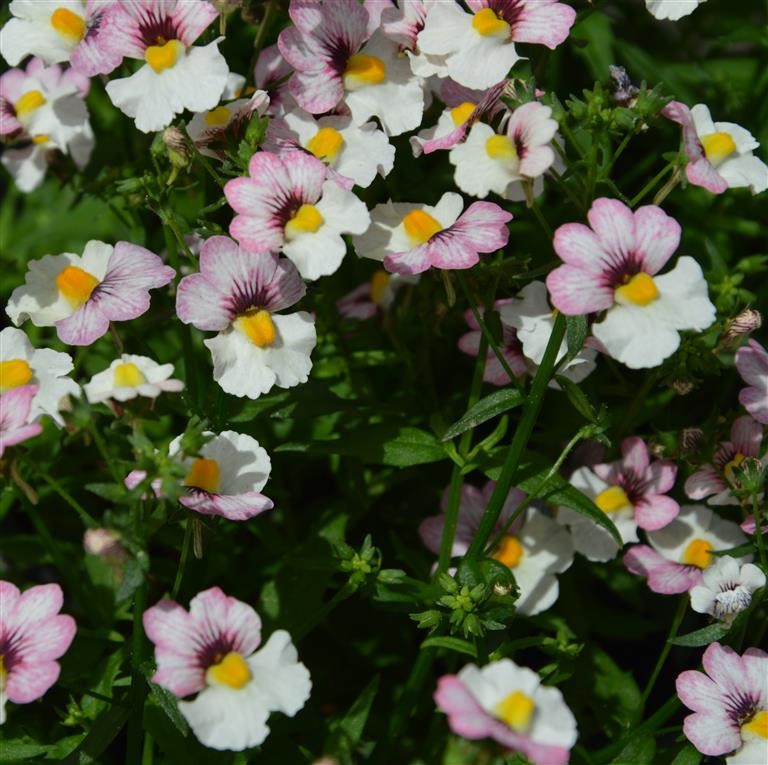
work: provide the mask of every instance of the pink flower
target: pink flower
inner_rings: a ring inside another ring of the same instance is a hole
[[[768,424],[768,353],[764,347],[754,340],[749,340],[748,346],[739,349],[735,355],[735,364],[743,380],[750,386],[741,390],[739,394],[739,401],[754,419],[763,424]]]
[[[277,44],[263,48],[259,56],[254,71],[254,88],[269,91],[269,102],[267,112],[270,114],[281,113],[295,103],[289,92],[288,83],[284,81],[292,73],[292,69],[280,52]]]
[[[754,765],[768,761],[768,654],[757,648],[748,648],[741,657],[731,648],[715,642],[708,646],[702,657],[704,672],[688,670],[681,673],[676,680],[677,693],[681,701],[695,713],[685,718],[683,728],[685,735],[702,755],[717,756],[736,753],[726,759],[729,765]]]
[[[30,413],[33,400],[39,389],[39,385],[24,385],[10,390],[0,396],[0,458],[7,447],[20,443],[39,434],[42,430],[42,426],[38,423],[29,423]]]
[[[419,279],[418,275],[413,277],[390,274],[383,270],[377,270],[370,280],[362,284],[337,301],[336,305],[341,316],[351,319],[365,320],[371,318],[381,311],[387,312],[393,303],[397,290],[406,284],[416,284]]]
[[[546,282],[556,308],[566,315],[581,315],[607,310],[605,318],[593,325],[593,333],[610,355],[631,368],[645,368],[657,366],[677,349],[680,343],[679,329],[703,330],[711,324],[717,314],[707,295],[707,284],[698,263],[691,257],[680,257],[674,270],[661,276],[657,275],[678,247],[681,230],[679,224],[656,206],[643,206],[634,211],[616,199],[596,199],[588,213],[589,227],[574,222],[560,226],[555,233],[553,244],[555,251],[565,264],[548,274]]]
[[[63,592],[58,584],[32,586],[22,594],[16,586],[6,581],[0,581],[0,689],[0,725],[6,720],[4,707],[6,699],[18,704],[29,703],[41,697],[59,679],[60,667],[57,661],[68,649],[74,637],[76,629],[75,621],[71,616],[59,614],[63,601]]]
[[[261,744],[270,732],[266,723],[271,712],[278,711],[293,717],[305,704],[311,689],[310,673],[297,659],[297,653],[289,634],[282,630],[275,631],[261,649],[261,620],[253,608],[213,587],[200,593],[191,600],[189,612],[173,600],[163,600],[143,613],[143,622],[146,635],[155,645],[156,672],[152,680],[180,697],[198,694],[193,701],[179,701],[179,709],[202,744],[217,749],[241,750]]]
[[[16,327],[29,317],[35,326],[56,326],[58,336],[63,342],[74,345],[89,345],[107,332],[110,321],[123,321],[136,318],[148,310],[150,302],[149,289],[164,286],[173,278],[175,271],[164,265],[159,257],[142,247],[126,242],[119,242],[114,246],[93,239],[87,243],[82,256],[71,253],[48,255],[29,263],[25,284],[15,289],[6,308]]]
[[[733,472],[748,457],[759,458],[763,434],[761,425],[748,416],[741,416],[733,422],[730,434],[732,440],[718,444],[712,459],[712,463],[704,466],[690,476],[685,483],[685,494],[692,499],[700,500],[710,496],[709,503],[715,505],[738,505],[740,500],[731,494],[731,489],[738,486]]]
[[[516,377],[523,377],[527,372],[527,365],[517,333],[515,328],[505,323],[502,318],[502,338],[500,346],[500,350],[510,369]],[[482,332],[471,309],[464,312],[464,318],[471,331],[462,335],[458,342],[458,347],[462,352],[472,356],[478,356]],[[497,386],[503,386],[509,384],[510,378],[492,348],[487,348],[486,353],[486,359],[483,377],[484,381]],[[495,301],[494,308],[497,312],[504,305],[510,302],[510,299]]]

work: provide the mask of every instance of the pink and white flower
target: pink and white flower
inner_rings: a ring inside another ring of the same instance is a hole
[[[647,578],[649,588],[654,592],[662,594],[675,594],[689,591],[702,581],[702,572],[714,562],[713,551],[724,550],[739,546],[748,540],[735,523],[721,519],[708,506],[682,506],[679,513],[673,521],[661,529],[646,533],[651,546],[641,544],[632,546],[624,557],[624,563],[631,572]],[[737,559],[741,562],[750,562],[752,555]]]
[[[458,187],[466,193],[483,199],[492,191],[506,198],[512,198],[513,186],[522,181],[531,181],[542,175],[554,164],[555,156],[551,144],[558,127],[557,122],[551,118],[551,108],[535,101],[524,104],[513,111],[503,134],[497,134],[491,126],[481,122],[475,123],[470,130],[467,139],[453,148],[449,155],[449,160],[455,167],[454,179]]]
[[[763,424],[768,426],[768,353],[764,347],[754,340],[749,340],[748,346],[739,349],[735,355],[736,368],[744,381],[749,387],[742,389],[739,393],[739,401],[754,419]]]
[[[336,0],[324,3],[319,0],[291,0],[289,14],[294,24],[279,35],[278,43],[281,53],[295,71],[289,83],[290,91],[303,109],[312,114],[321,114],[333,110],[343,100],[357,125],[361,125],[374,116],[378,117],[387,133],[394,136],[418,127],[423,114],[424,96],[421,81],[412,74],[407,58],[401,56],[398,46],[378,32],[371,37],[371,18],[366,7],[353,0]]]
[[[261,50],[254,69],[254,87],[268,92],[270,100],[268,114],[283,114],[295,106],[295,102],[288,89],[287,79],[292,72],[291,68],[280,52],[278,45],[274,44]]]
[[[518,752],[534,765],[566,765],[570,752],[578,737],[576,721],[558,688],[542,686],[539,675],[530,669],[519,666],[509,659],[500,659],[481,668],[469,663],[456,675],[444,675],[439,679],[434,698],[438,708],[447,714],[449,726],[454,733],[468,739],[491,738],[508,750]]]
[[[76,397],[80,395],[80,386],[73,380],[66,376],[73,370],[73,362],[69,354],[46,348],[35,349],[23,331],[12,327],[8,327],[0,331],[0,393],[4,393],[15,388],[26,385],[35,385],[38,389],[31,406],[28,420],[33,421],[44,415],[48,415],[60,426],[64,424],[60,412],[62,400],[71,395]]]
[[[740,656],[731,648],[715,642],[708,646],[702,657],[704,672],[689,670],[682,672],[676,680],[677,693],[681,701],[695,713],[685,718],[683,728],[685,735],[702,754],[713,756],[730,755],[725,758],[728,765],[754,765],[768,761],[768,654],[761,649],[750,647]]]
[[[535,615],[549,608],[558,599],[559,587],[555,574],[565,572],[573,562],[573,548],[569,532],[533,506],[522,513],[503,534],[492,557],[510,568],[520,591],[515,607],[522,615]],[[494,482],[488,481],[482,491],[468,484],[462,486],[457,527],[451,551],[452,558],[464,555],[470,546],[495,486]],[[442,513],[425,519],[419,526],[419,533],[426,547],[435,553],[439,552],[448,501],[448,490],[445,490],[441,501]],[[494,533],[500,532],[526,496],[520,489],[512,489],[506,499]]]
[[[39,434],[42,430],[42,425],[32,422],[31,410],[33,401],[38,391],[38,385],[24,385],[10,390],[0,396],[0,458],[4,453],[6,448],[22,442]]]
[[[168,284],[176,272],[165,265],[159,257],[142,247],[126,242],[118,242],[114,246],[93,239],[86,244],[82,255],[67,253],[45,256],[29,263],[25,284],[15,289],[5,310],[16,326],[29,318],[35,326],[56,326],[58,336],[63,342],[74,345],[89,345],[108,331],[110,321],[124,321],[136,318],[147,311],[150,303],[149,290]]]
[[[122,55],[110,48],[108,37],[104,32],[105,16],[116,0],[12,0],[8,8],[13,15],[0,32],[0,54],[14,67],[29,55],[37,56],[47,64],[70,62],[74,70],[88,77],[109,73],[121,63]]]
[[[394,301],[397,290],[404,285],[417,283],[420,277],[416,276],[403,276],[396,274],[390,274],[383,270],[377,270],[369,281],[365,282],[337,301],[337,309],[343,318],[363,320],[371,318],[381,311],[387,312]]]
[[[193,112],[201,112],[216,107],[225,89],[229,71],[226,61],[217,48],[221,38],[201,47],[192,45],[219,13],[210,2],[185,2],[181,0],[121,0],[105,18],[103,34],[109,41],[112,51],[126,57],[146,62],[130,77],[113,80],[107,84],[106,90],[114,105],[134,120],[137,128],[143,132],[157,131],[169,125],[175,115],[187,109]]]
[[[734,488],[739,488],[734,472],[746,458],[759,459],[763,435],[763,430],[760,424],[748,416],[741,416],[733,422],[730,434],[730,441],[722,442],[715,449],[711,464],[707,464],[692,474],[685,483],[685,493],[690,499],[699,500],[709,497],[708,503],[715,505],[739,505],[741,501],[730,492]]]
[[[442,0],[400,0],[399,7],[390,6],[383,9],[381,13],[381,31],[388,38],[396,42],[409,58],[412,72],[419,77],[425,78],[444,72],[445,68],[443,57],[432,58],[418,49],[418,35],[424,27],[428,13]]]
[[[446,67],[445,74],[457,82],[471,88],[487,88],[505,78],[512,67],[521,58],[515,48],[515,42],[544,44],[552,50],[566,39],[577,15],[574,9],[556,0],[466,0],[471,12],[467,13],[456,3],[440,2],[430,10],[423,30],[418,34],[419,51],[432,57],[443,57]]]
[[[184,382],[170,378],[174,371],[173,364],[159,364],[148,357],[131,354],[122,354],[120,358],[114,360],[107,369],[94,375],[89,382],[84,385],[83,389],[89,402],[95,403],[112,399],[122,402],[141,396],[155,399],[162,392],[178,392],[184,389]]]
[[[230,225],[230,234],[251,252],[267,252],[281,250],[296,266],[303,277],[311,280],[334,273],[340,266],[346,251],[346,244],[341,236],[345,233],[362,234],[370,225],[370,217],[365,204],[352,193],[326,177],[327,171],[325,164],[315,157],[300,150],[281,157],[265,151],[254,154],[249,163],[249,177],[233,179],[225,185],[224,192],[228,202],[238,214]]]
[[[17,704],[29,703],[43,696],[59,677],[60,666],[57,661],[68,649],[75,635],[76,625],[73,617],[59,613],[63,603],[63,593],[58,583],[34,586],[21,593],[17,587],[8,581],[0,581],[0,699],[0,725],[6,720],[5,704],[7,700]]]
[[[308,670],[298,659],[297,652],[288,632],[276,630],[261,648],[261,620],[253,608],[214,587],[197,594],[191,601],[189,612],[173,600],[162,600],[143,614],[145,633],[155,645],[156,672],[152,680],[180,698],[198,694],[192,701],[178,701],[179,709],[202,744],[218,750],[241,750],[260,745],[269,734],[268,719],[271,713],[278,711],[292,717],[303,707],[309,697],[312,686]]]
[[[671,101],[661,110],[664,116],[681,125],[683,146],[688,159],[685,175],[691,184],[703,187],[713,193],[719,194],[730,188],[749,187],[754,195],[768,189],[768,166],[752,153],[760,145],[747,129],[733,123],[713,122],[708,107],[703,104],[697,104],[691,109],[681,102]]]
[[[667,274],[656,276],[678,247],[681,230],[679,224],[656,206],[643,206],[634,211],[617,200],[601,198],[594,201],[588,215],[590,227],[575,222],[560,226],[555,233],[553,245],[557,254],[566,263],[550,273],[546,281],[554,306],[565,315],[578,315],[606,311],[604,319],[594,324],[592,330],[609,355],[632,368],[655,367],[676,351],[680,343],[679,331],[687,329],[702,331],[714,321],[717,312],[708,298],[707,287],[701,268],[692,257],[679,257],[676,267]]]
[[[695,612],[707,614],[727,624],[731,624],[738,614],[750,606],[753,593],[765,585],[767,577],[755,564],[747,563],[740,566],[737,560],[727,555],[721,557],[711,566],[704,571],[701,584],[694,586],[690,591],[691,607]]]
[[[523,350],[515,328],[506,322],[501,314],[501,310],[508,300],[501,299],[494,302],[494,309],[499,313],[502,327],[502,336],[500,344],[500,351],[507,364],[515,377],[522,378],[528,371],[526,360],[523,354]],[[458,344],[459,350],[471,356],[478,356],[482,334],[482,330],[471,309],[467,309],[464,314],[465,321],[471,330],[460,337]],[[484,381],[497,386],[504,386],[510,384],[510,377],[493,350],[489,347],[486,351],[486,358],[483,377]]]
[[[651,460],[647,446],[640,437],[631,437],[623,440],[621,446],[622,460],[578,468],[569,481],[592,500],[600,510],[609,515],[625,543],[638,541],[637,530],[655,531],[668,525],[679,514],[679,504],[666,494],[673,488],[677,472],[676,464],[667,460]],[[608,532],[588,518],[567,508],[559,508],[558,521],[568,524],[572,532],[575,549],[590,560],[603,561],[615,557],[619,548]]]
[[[699,5],[703,4],[706,0],[645,0],[648,11],[657,19],[677,21],[681,18],[690,14],[697,9]]]
[[[474,202],[462,215],[463,201],[460,195],[447,191],[435,206],[409,203],[388,203],[376,206],[372,213],[372,223],[366,234],[354,238],[355,249],[360,256],[381,260],[388,271],[403,274],[418,274],[432,267],[448,269],[469,269],[479,261],[479,254],[496,251],[506,245],[509,235],[506,224],[514,217],[494,203]]]
[[[308,313],[302,311],[287,315],[276,313],[300,301],[307,289],[293,264],[268,253],[255,254],[242,249],[228,237],[216,236],[205,241],[200,254],[200,272],[184,277],[178,286],[176,309],[180,320],[202,330],[219,332],[217,337],[204,341],[212,353],[215,379],[226,392],[255,399],[276,385],[285,389],[305,382],[312,367],[310,355],[316,341],[314,321]]]

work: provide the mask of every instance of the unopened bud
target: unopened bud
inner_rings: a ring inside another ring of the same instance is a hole
[[[494,582],[492,589],[493,594],[500,597],[510,595],[513,589],[511,585],[507,583],[501,582]]]
[[[749,308],[744,310],[731,320],[727,324],[719,339],[720,341],[736,339],[744,335],[748,335],[758,329],[762,326],[762,315],[758,310]]]
[[[609,65],[609,74],[616,87],[613,93],[613,97],[617,104],[621,106],[633,106],[636,98],[639,92],[638,88],[632,84],[631,80],[625,68],[620,66]]]
[[[183,168],[187,166],[192,156],[192,153],[186,135],[181,129],[172,126],[165,129],[162,136],[163,141],[167,149],[169,159],[174,168]]]
[[[690,456],[698,453],[704,445],[704,430],[697,428],[685,428],[679,433],[678,440],[679,448],[682,456]]]
[[[687,378],[675,378],[669,382],[669,387],[676,393],[682,396],[686,395],[692,391],[694,387],[693,382]]]

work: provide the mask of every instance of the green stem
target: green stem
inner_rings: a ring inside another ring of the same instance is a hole
[[[635,134],[634,132],[628,132],[625,136],[617,148],[611,160],[601,173],[601,178],[608,178],[616,162],[626,148],[628,144]]]
[[[688,603],[688,594],[686,593],[681,596],[669,633],[642,696],[642,702],[645,704],[653,689],[660,673],[671,649],[672,645],[670,641],[675,637],[685,614]]]
[[[646,184],[636,196],[631,199],[630,207],[634,208],[650,191],[654,189],[659,182],[670,172],[674,169],[675,165],[670,163],[666,166],[652,179]]]
[[[187,519],[179,563],[171,593],[171,599],[175,599],[179,592],[185,569],[191,544],[192,536],[192,528],[193,526],[192,519]]]
[[[254,41],[254,46],[249,71],[253,73],[260,53],[266,40],[266,36],[270,26],[272,18],[276,10],[277,0],[268,0],[265,10]]]
[[[553,232],[551,227],[547,221],[535,200],[534,198],[528,206],[532,211],[538,222],[548,239],[553,239]]]
[[[226,182],[216,171],[207,157],[198,150],[197,153],[196,160],[202,165],[205,170],[211,177],[218,186],[223,187]]]
[[[764,571],[768,569],[768,557],[766,554],[765,543],[763,538],[759,505],[757,495],[753,493],[752,502],[752,508],[755,525],[755,538],[758,550],[758,554],[761,565]]]
[[[324,604],[302,624],[291,633],[296,643],[314,629],[314,627],[325,619],[331,611],[335,609],[339,604],[353,595],[358,589],[347,582],[340,590],[338,590],[330,600]]]
[[[142,765],[153,765],[154,759],[154,740],[152,735],[148,733],[145,733],[144,740],[144,746],[142,756]]]
[[[467,553],[469,559],[479,559],[482,555],[487,542],[497,523],[504,503],[515,478],[523,453],[527,445],[543,401],[547,386],[552,376],[566,327],[565,316],[558,314],[553,325],[552,331],[541,363],[535,375],[523,414],[506,456],[502,471],[479,526]]]
[[[115,483],[122,485],[123,481],[123,477],[118,470],[113,461],[112,457],[109,453],[93,418],[89,419],[88,431],[91,435],[96,446],[102,458],[105,462],[110,473]]]
[[[76,511],[86,526],[93,529],[99,525],[97,521],[59,484],[57,480],[44,471],[38,471],[37,473],[40,478],[52,488],[54,492],[60,496],[63,501]]]
[[[133,625],[131,641],[131,685],[129,697],[129,706],[131,710],[131,715],[128,722],[127,762],[135,763],[140,762],[144,736],[143,725],[143,710],[147,686],[141,671],[141,664],[144,646],[144,637],[142,619],[146,604],[147,592],[146,579],[136,591],[133,609]]]

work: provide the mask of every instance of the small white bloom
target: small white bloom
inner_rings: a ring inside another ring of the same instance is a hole
[[[697,9],[699,5],[704,3],[707,0],[645,0],[648,11],[657,19],[666,19],[676,21],[690,14]]]
[[[719,557],[709,568],[704,570],[701,584],[695,586],[690,590],[691,606],[694,611],[709,614],[715,618],[728,624],[732,622],[739,613],[749,607],[754,592],[766,584],[766,576],[757,566],[751,563],[740,565],[739,561],[730,556]]]
[[[174,371],[173,364],[159,364],[148,357],[123,353],[120,358],[113,361],[107,369],[94,375],[88,384],[84,384],[84,391],[90,403],[97,403],[111,398],[123,402],[139,396],[155,398],[163,391],[178,392],[184,388],[184,383],[176,379],[169,379]]]

